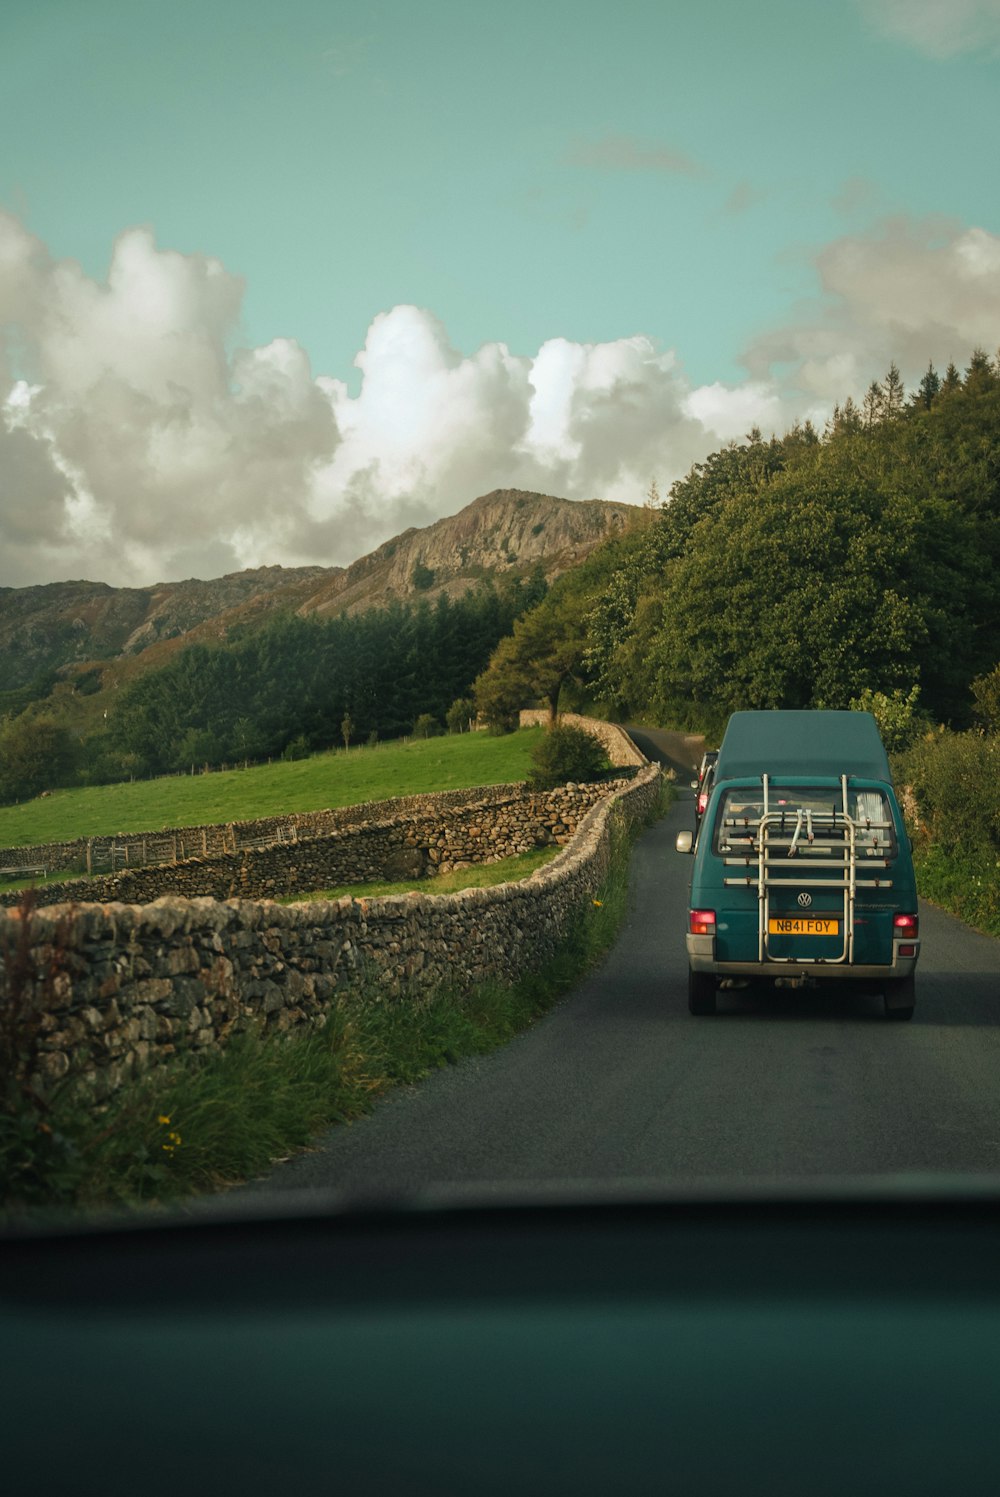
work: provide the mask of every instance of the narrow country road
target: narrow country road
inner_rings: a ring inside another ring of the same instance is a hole
[[[470,1060],[390,1097],[365,1120],[332,1130],[313,1152],[290,1161],[250,1189],[253,1193],[318,1188],[379,1196],[449,1183],[506,1189],[521,1183],[643,1181],[665,1183],[724,1178],[792,1178],[915,1172],[1000,1172],[1000,944],[924,904],[916,1016],[911,1024],[887,1024],[878,999],[800,994],[723,996],[717,1018],[694,1019],[687,1012],[684,934],[690,860],[673,852],[675,832],[693,821],[687,766],[701,746],[678,735],[635,730],[643,749],[677,765],[681,794],[669,817],[642,836],[634,849],[629,911],[618,942],[603,964],[533,1029],[490,1057]]]

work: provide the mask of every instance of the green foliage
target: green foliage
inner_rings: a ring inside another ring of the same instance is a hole
[[[1000,733],[1000,663],[993,670],[972,682],[972,692],[975,718],[983,728],[994,733]]]
[[[103,681],[103,670],[99,667],[93,667],[79,673],[75,678],[73,683],[76,691],[83,696],[93,695],[100,691]]]
[[[0,800],[10,801],[31,798],[50,786],[62,783],[73,774],[79,761],[79,747],[66,729],[45,718],[25,713],[0,725]]]
[[[913,686],[908,694],[899,689],[889,694],[866,688],[848,704],[851,709],[870,712],[874,716],[884,745],[888,753],[897,753],[906,749],[931,726],[926,716],[918,709],[919,687]]]
[[[913,853],[919,893],[985,933],[1000,937],[1000,863],[986,855],[959,849],[949,850],[932,843],[917,845]]]
[[[598,739],[585,730],[572,725],[559,724],[547,732],[532,752],[533,771],[529,782],[535,789],[547,789],[570,782],[585,782],[597,779],[610,767],[607,756]]]
[[[373,731],[382,739],[405,736],[422,712],[441,720],[456,697],[468,695],[472,682],[523,609],[539,597],[537,578],[513,579],[501,589],[482,583],[455,602],[446,597],[333,618],[278,616],[254,631],[237,631],[223,646],[190,646],[160,670],[146,674],[121,692],[111,723],[111,746],[118,755],[131,754],[146,772],[158,773],[194,763],[185,740],[191,733],[212,765],[281,754],[294,739],[313,750],[342,741],[345,721],[351,721],[351,741],[365,741]]]
[[[413,737],[417,739],[426,739],[436,736],[440,733],[440,725],[433,715],[428,713],[422,713],[415,719],[413,730]]]
[[[941,729],[925,736],[897,761],[894,774],[899,782],[911,788],[919,814],[918,838],[921,844],[932,843],[948,853],[960,853],[981,858],[991,865],[1000,860],[1000,737],[972,732],[958,734]]]
[[[585,658],[587,638],[587,612],[596,584],[595,571],[589,560],[560,577],[540,603],[523,614],[514,625],[512,634],[500,642],[486,669],[475,681],[474,692],[478,713],[493,730],[506,731],[516,722],[519,710],[543,700],[554,723],[564,692],[582,689],[587,677]]]
[[[456,699],[448,709],[444,719],[450,733],[461,733],[469,730],[476,715],[476,703],[472,697],[464,696]]]
[[[849,399],[836,409],[822,438],[808,422],[766,442],[757,431],[713,454],[675,485],[664,509],[644,511],[645,524],[604,545],[555,587],[541,608],[525,615],[476,684],[480,709],[494,722],[538,697],[555,710],[567,685],[618,715],[633,714],[718,733],[735,709],[845,707],[855,700],[885,701],[888,734],[919,732],[921,714],[905,705],[915,686],[926,718],[964,727],[971,721],[971,682],[986,677],[1000,656],[1000,375],[987,357],[977,350],[963,379],[952,367],[941,380],[932,367],[909,402],[896,366],[872,385],[862,411]]]
[[[418,591],[426,591],[433,586],[435,579],[435,573],[433,569],[429,568],[422,562],[416,562],[411,574],[411,581],[414,588]]]

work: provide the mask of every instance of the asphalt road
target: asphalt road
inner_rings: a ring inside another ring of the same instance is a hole
[[[687,1011],[684,933],[690,860],[673,852],[675,831],[692,823],[692,793],[685,785],[671,814],[641,838],[634,849],[629,911],[617,945],[602,966],[533,1029],[490,1057],[470,1060],[386,1099],[368,1118],[330,1132],[315,1150],[279,1167],[251,1192],[319,1189],[382,1195],[452,1184],[504,1190],[533,1182],[671,1182],[1000,1171],[1000,942],[978,934],[931,906],[922,905],[916,1015],[910,1024],[886,1023],[880,999],[813,994],[724,994],[717,1017],[695,1019]],[[691,740],[648,732],[634,734],[648,752],[657,748],[687,775],[684,759],[700,750]]]

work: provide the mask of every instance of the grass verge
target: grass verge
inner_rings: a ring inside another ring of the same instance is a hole
[[[281,897],[277,903],[288,904],[338,899],[349,895],[354,898],[367,898],[416,892],[429,895],[440,895],[458,892],[467,888],[485,888],[504,882],[524,879],[551,860],[563,849],[558,846],[541,848],[499,860],[495,863],[475,865],[446,874],[417,880],[392,882],[376,881],[353,884]]]
[[[984,933],[1000,937],[1000,862],[983,851],[964,853],[946,850],[933,843],[914,848],[914,861],[919,894],[960,918],[967,924]]]
[[[277,1038],[253,1029],[198,1063],[189,1057],[160,1068],[115,1097],[97,1124],[65,1091],[48,1097],[41,1112],[16,1099],[8,1081],[5,1106],[0,1107],[0,1198],[8,1212],[160,1203],[228,1186],[259,1175],[308,1143],[324,1128],[359,1117],[393,1086],[414,1083],[442,1066],[498,1048],[533,1023],[602,958],[614,943],[626,907],[630,837],[621,829],[614,834],[610,871],[598,895],[581,910],[564,944],[540,969],[513,985],[488,982],[464,998],[446,989],[416,1002],[385,1002],[374,993],[346,1000],[330,1010],[325,1027]],[[653,819],[671,803],[672,791],[667,786]]]

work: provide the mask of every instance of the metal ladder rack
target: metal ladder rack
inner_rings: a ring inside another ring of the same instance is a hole
[[[859,850],[863,848],[862,871],[890,867],[888,853],[893,823],[848,814],[848,775],[840,776],[841,810],[815,811],[804,808],[772,808],[770,776],[762,775],[763,807],[758,816],[727,816],[723,822],[724,852],[744,841],[746,851],[724,857],[725,867],[745,866],[748,871],[743,877],[725,877],[725,886],[756,887],[758,898],[758,960],[779,963],[851,964],[854,952],[856,890],[860,888],[892,888],[891,878],[859,877]],[[804,892],[819,889],[842,890],[843,900],[838,919],[843,943],[839,955],[822,957],[776,955],[770,948],[771,897],[778,890],[787,893],[790,885]]]

